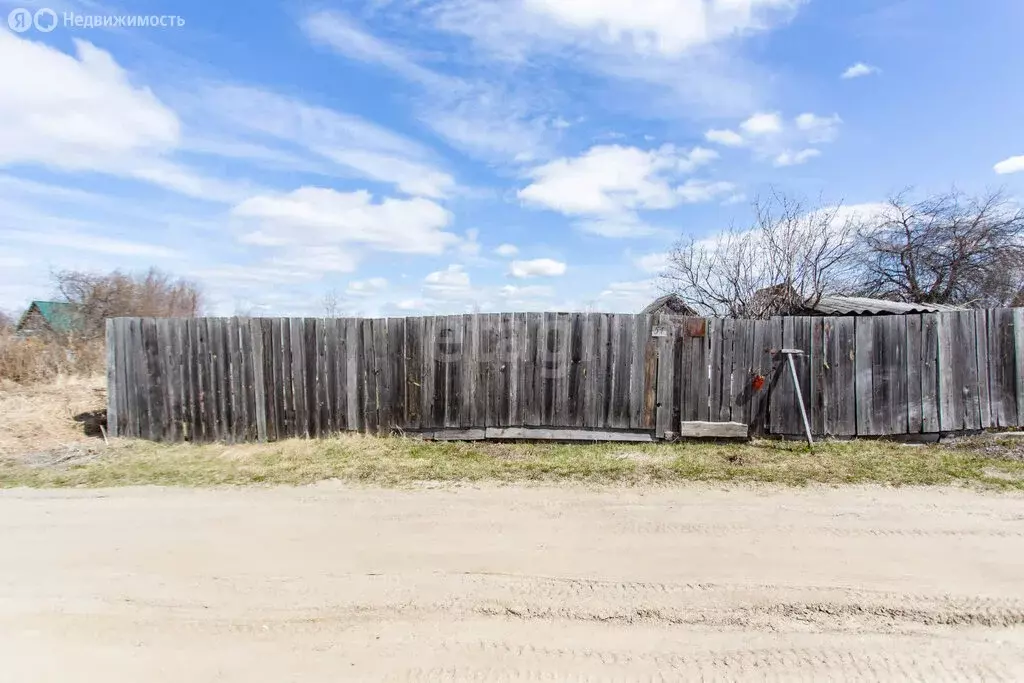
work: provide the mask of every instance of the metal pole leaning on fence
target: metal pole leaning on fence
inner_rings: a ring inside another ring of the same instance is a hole
[[[795,367],[794,356],[804,354],[804,350],[792,349],[783,349],[779,352],[785,356],[793,382],[807,441],[810,448],[813,448],[813,440],[810,427],[798,378]]]

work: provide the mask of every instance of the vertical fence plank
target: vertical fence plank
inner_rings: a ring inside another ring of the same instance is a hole
[[[190,338],[192,350],[192,381],[193,425],[192,432],[194,441],[205,442],[212,440],[207,419],[208,413],[207,408],[209,385],[208,346],[208,328],[205,319],[192,319],[189,324]]]
[[[373,319],[355,319],[359,327],[361,340],[359,361],[362,367],[362,396],[363,402],[361,423],[365,432],[369,434],[376,433],[379,425],[378,415],[376,365],[376,355],[374,349]]]
[[[389,346],[388,319],[382,318],[377,318],[372,321],[373,329],[373,353],[375,365],[375,372],[378,420],[377,433],[387,435],[393,430],[393,405],[392,401],[393,371],[392,359]]]
[[[628,428],[628,409],[629,387],[628,372],[629,364],[628,341],[629,327],[626,315],[611,314],[610,319],[610,351],[611,355],[609,385],[609,409],[607,421],[607,425],[612,428]]]
[[[779,367],[776,382],[771,394],[771,402],[769,414],[770,432],[774,434],[799,434],[802,430],[795,383],[787,367],[789,361],[779,353],[776,358]],[[782,341],[775,348],[795,349],[800,347],[802,341],[799,332],[801,318],[793,317],[781,318],[782,330]],[[803,391],[803,378],[807,362],[807,357],[799,356],[794,358],[798,380]],[[806,391],[802,394],[806,397]]]
[[[938,356],[939,348],[939,319],[937,314],[925,314],[921,316],[922,321],[921,366],[921,395],[922,431],[926,433],[940,432],[940,403]]]
[[[363,395],[365,391],[361,364],[362,354],[361,346],[362,340],[361,329],[358,319],[349,317],[344,319],[343,326],[345,337],[345,347],[346,383],[345,387],[346,399],[346,428],[350,431],[361,431],[366,428],[362,418],[364,402]]]
[[[722,367],[723,360],[724,324],[724,319],[718,318],[713,318],[707,320],[707,345],[709,352],[707,365],[709,374],[709,420],[714,421],[720,421],[723,398]]]
[[[1013,313],[1013,339],[1014,357],[1015,397],[1017,425],[1024,425],[1024,308],[1014,308]]]
[[[736,333],[736,320],[731,317],[723,321],[721,332],[722,337],[720,369],[721,373],[721,401],[718,414],[712,416],[712,420],[724,422],[733,420],[732,408],[734,403],[733,394],[733,375],[736,359],[737,350]]]
[[[323,434],[337,434],[342,428],[339,413],[342,404],[338,391],[340,380],[338,373],[339,366],[337,357],[341,349],[337,324],[338,320],[332,317],[328,317],[319,320],[318,343],[318,358],[320,359],[322,380],[319,399],[321,403],[321,429]]]
[[[405,361],[405,429],[412,431],[420,429],[422,423],[421,418],[423,378],[423,318],[419,317],[406,318],[405,325],[405,339],[404,344],[406,352]]]
[[[134,378],[131,372],[131,363],[132,353],[130,327],[130,320],[126,318],[117,318],[116,323],[117,344],[120,353],[117,382],[121,390],[119,396],[122,409],[118,416],[118,435],[124,437],[137,437],[132,419],[135,408],[133,382]]]
[[[433,415],[434,411],[436,348],[436,318],[432,316],[423,317],[422,336],[421,388],[421,407],[420,412],[421,428],[425,429],[435,426]]]
[[[297,437],[309,437],[309,409],[307,398],[306,349],[305,318],[289,318],[290,362],[290,372],[292,384],[293,417],[293,435]]]
[[[253,418],[255,425],[255,438],[261,442],[267,441],[267,414],[265,380],[264,370],[265,364],[262,324],[261,318],[249,318],[248,323],[249,344],[253,354],[251,360],[253,392]]]
[[[955,373],[963,398],[964,428],[970,430],[980,429],[981,423],[981,394],[978,379],[977,354],[977,338],[976,319],[974,311],[955,313],[957,323],[954,347],[957,368]]]
[[[519,392],[521,387],[520,376],[521,354],[521,338],[518,327],[522,317],[521,314],[502,313],[498,316],[498,329],[496,353],[497,357],[495,379],[499,388],[499,395],[495,397],[496,426],[517,426]]]
[[[476,428],[486,428],[487,408],[487,398],[490,361],[489,355],[485,353],[486,343],[491,316],[482,314],[472,316],[472,347],[470,351],[468,372],[472,375],[471,387],[472,391],[472,402],[470,426]]]
[[[585,314],[579,313],[572,313],[569,322],[569,372],[566,396],[567,412],[566,421],[567,425],[579,428],[584,425],[583,393],[585,386],[585,377],[586,371],[584,335]]]
[[[753,376],[752,359],[754,320],[736,319],[734,328],[733,357],[730,392],[731,400],[731,420],[748,425],[751,424],[750,409],[753,392]]]
[[[986,429],[993,426],[991,406],[991,398],[989,354],[989,335],[987,310],[978,310],[973,312],[975,320],[975,329],[976,341],[975,345],[977,376],[977,392],[979,408],[979,428]]]
[[[258,429],[256,417],[255,394],[255,368],[256,356],[250,331],[251,327],[251,318],[239,318],[238,325],[239,347],[241,370],[243,424],[241,437],[243,441],[250,442],[258,440]]]
[[[810,321],[809,356],[808,367],[810,375],[810,394],[807,398],[808,412],[812,433],[817,434],[824,434],[826,426],[826,389],[828,385],[828,361],[830,355],[826,348],[826,326],[831,333],[831,321],[823,317],[812,317]]]
[[[908,363],[907,350],[907,316],[897,315],[884,317],[885,327],[885,356],[880,360],[890,385],[888,411],[889,419],[886,433],[895,435],[908,433],[908,377],[906,369]]]
[[[334,352],[331,356],[331,360],[334,367],[332,374],[334,385],[331,390],[334,398],[334,406],[332,410],[334,414],[334,428],[340,432],[350,429],[348,422],[348,341],[346,335],[345,318],[341,317],[331,318],[331,342],[334,347]]]
[[[922,398],[923,342],[922,315],[907,315],[906,320],[906,366],[907,400],[906,408],[907,414],[907,429],[909,433],[921,433],[923,421]]]
[[[825,356],[825,365],[823,399],[825,406],[824,434],[836,436],[852,436],[857,434],[857,394],[856,349],[856,319],[852,317],[839,317],[826,319],[823,329],[823,349]]]
[[[650,315],[634,315],[631,322],[633,328],[632,333],[633,344],[630,356],[629,415],[629,427],[634,430],[644,430],[645,389],[646,377],[645,361],[648,347],[651,343]],[[574,392],[574,403],[579,401],[579,392]]]
[[[570,416],[570,388],[573,377],[572,342],[573,322],[570,313],[556,313],[555,324],[555,342],[556,346],[555,361],[555,379],[553,391],[553,419],[555,425],[563,427],[573,426]]]
[[[146,427],[143,432],[147,438],[156,441],[163,441],[166,432],[165,415],[166,395],[164,391],[164,377],[163,364],[160,357],[159,338],[156,320],[151,318],[142,318],[141,323],[144,358],[140,380],[145,383],[147,394],[147,414],[143,417]]]
[[[857,317],[855,321],[855,353],[856,411],[857,435],[873,435],[878,433],[874,424],[872,396],[873,392],[872,373],[874,329],[872,317]]]
[[[772,331],[779,323],[773,320],[754,320],[753,324],[750,364],[751,368],[751,398],[749,404],[749,418],[750,432],[759,435],[765,433],[768,426],[770,397],[776,377],[774,370],[774,357],[772,353]],[[752,381],[759,377],[763,382],[760,389],[755,389]],[[781,336],[781,326],[779,330]]]
[[[444,354],[444,426],[452,428],[462,427],[462,382],[463,356],[463,334],[462,315],[444,315],[444,335],[442,339]]]
[[[282,394],[284,389],[281,374],[281,321],[277,319],[262,319],[261,324],[261,331],[263,339],[264,357],[264,375],[266,410],[266,425],[268,441],[274,441],[282,438],[281,424]]]
[[[240,417],[244,410],[242,403],[242,385],[241,356],[238,317],[233,317],[225,320],[225,335],[227,386],[230,393],[227,399],[230,415],[230,421],[227,427],[228,441],[233,443],[244,440],[243,427],[243,421]]]
[[[1015,398],[1015,366],[1013,310],[1004,308],[989,311],[989,343],[988,362],[993,426],[1000,427],[1017,426]]]
[[[593,313],[584,313],[583,348],[584,364],[582,401],[583,423],[584,427],[593,429],[598,427],[598,406],[599,396],[598,385],[599,377],[598,366],[600,362],[599,337],[600,327],[599,314]]]
[[[478,341],[479,337],[479,315],[464,314],[461,321],[462,335],[460,359],[461,371],[459,376],[460,428],[482,427],[476,408],[478,379],[477,368],[479,357]]]
[[[121,360],[117,346],[116,319],[108,318],[105,322],[106,379],[107,393],[107,421],[106,430],[111,437],[115,438],[119,435],[117,422],[120,411],[120,406],[118,402],[119,392],[117,373]]]
[[[302,318],[302,360],[303,404],[305,412],[305,418],[302,423],[304,436],[316,438],[320,432],[320,407],[318,403],[319,383],[321,382],[320,367],[317,356],[318,351],[317,344],[319,319],[313,318]]]
[[[709,369],[710,341],[708,330],[709,319],[703,319],[704,327],[704,335],[693,339],[692,346],[691,360],[692,366],[691,377],[696,373],[694,386],[695,390],[694,397],[697,409],[697,420],[706,421],[710,420],[710,374]]]
[[[502,314],[503,339],[507,337],[508,343],[507,351],[509,355],[507,375],[508,389],[508,408],[505,419],[505,424],[512,426],[521,426],[525,424],[525,413],[523,407],[523,400],[525,388],[525,373],[527,342],[527,323],[525,314]]]
[[[214,391],[216,399],[217,441],[232,442],[231,384],[229,337],[229,318],[217,318],[212,331],[211,340],[215,350],[215,376]]]
[[[655,322],[658,343],[657,370],[657,397],[655,434],[658,439],[665,438],[668,431],[672,431],[674,410],[673,403],[676,381],[674,370],[675,366],[674,352],[675,350],[676,326],[669,323],[665,317],[661,316]]]

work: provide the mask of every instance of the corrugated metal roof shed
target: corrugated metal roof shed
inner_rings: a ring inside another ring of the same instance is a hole
[[[939,304],[923,304],[896,302],[879,299],[863,297],[833,296],[823,296],[816,305],[806,307],[806,311],[826,315],[867,315],[890,314],[909,314],[965,310],[959,307]]]

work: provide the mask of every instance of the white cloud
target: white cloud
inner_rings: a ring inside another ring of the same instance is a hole
[[[775,134],[781,132],[783,128],[781,116],[776,112],[765,113],[756,113],[740,124],[740,128],[749,135],[754,136],[763,136]]]
[[[509,272],[513,277],[520,278],[561,276],[565,274],[567,267],[565,263],[551,259],[543,258],[534,260],[520,261],[512,261]]]
[[[667,268],[669,261],[669,254],[665,252],[656,252],[640,256],[634,259],[634,264],[640,269],[646,272],[655,274],[663,272]]]
[[[876,67],[868,65],[862,62],[858,62],[847,68],[841,75],[841,79],[852,79],[878,73],[880,71]]]
[[[699,147],[694,147],[690,152],[682,156],[679,161],[677,167],[680,172],[687,173],[693,172],[700,167],[708,164],[718,159],[720,155],[717,151],[710,149]]]
[[[375,277],[364,280],[349,282],[345,289],[346,294],[354,296],[364,296],[380,292],[387,288],[388,282],[384,277]]]
[[[645,237],[658,234],[667,233],[663,229],[650,225],[639,219],[635,214],[628,213],[596,217],[575,222],[574,227],[585,233],[611,238],[630,238]]]
[[[745,142],[744,138],[738,133],[732,130],[726,129],[712,129],[705,132],[705,139],[714,143],[730,147],[741,147]]]
[[[311,245],[343,246],[352,245],[388,252],[431,254],[439,254],[460,241],[457,236],[444,230],[451,220],[449,212],[434,202],[423,198],[397,199],[388,197],[376,203],[367,191],[343,192],[318,187],[304,187],[287,194],[255,196],[242,202],[232,210],[233,216],[256,223],[256,229],[248,232],[241,239],[245,243],[268,246],[288,246],[306,248]]]
[[[659,296],[658,283],[654,278],[645,280],[618,282],[611,283],[599,294],[598,305],[602,310],[609,310],[619,312],[637,313]]]
[[[684,153],[669,144],[653,150],[613,145],[594,147],[579,157],[559,159],[534,169],[529,174],[535,181],[517,194],[526,202],[556,210],[567,215],[615,214],[634,209],[667,209],[679,204],[679,200],[669,182],[672,176],[692,170],[718,157],[716,152],[698,147]]]
[[[519,248],[512,244],[505,243],[498,246],[494,251],[495,254],[504,257],[515,257],[519,252]]]
[[[711,201],[725,194],[732,193],[735,189],[735,185],[729,182],[719,181],[688,180],[686,183],[676,189],[678,195],[685,203],[698,203]]]
[[[453,0],[442,4],[441,22],[454,30],[473,31],[510,57],[515,57],[546,46],[563,43],[585,47],[591,50],[613,50],[636,55],[670,58],[737,36],[766,30],[775,24],[788,18],[799,4],[799,0],[663,0],[639,3],[542,0],[483,2],[471,0]]]
[[[149,243],[119,239],[101,235],[73,232],[30,230],[1,230],[0,240],[7,240],[40,246],[62,248],[77,251],[82,251],[105,254],[115,256],[157,259],[173,259],[182,257],[181,253],[165,246]]]
[[[436,199],[448,196],[457,188],[454,178],[437,166],[430,151],[417,142],[354,115],[314,105],[269,91],[236,85],[211,85],[202,88],[197,105],[202,125],[220,129],[223,141],[208,151],[226,156],[238,155],[256,163],[267,158],[274,164],[306,165],[301,169],[324,173],[324,159],[348,174],[394,185],[404,193]],[[293,153],[282,150],[265,148],[269,145],[299,146],[305,155],[296,159]],[[261,153],[253,158],[253,146]],[[254,136],[260,144],[251,143]]]
[[[419,119],[455,146],[475,155],[506,160],[531,161],[545,154],[552,131],[563,126],[558,117],[552,117],[534,107],[529,100],[502,86],[494,79],[473,81],[437,72],[421,65],[416,57],[404,49],[374,36],[339,11],[318,11],[305,16],[301,26],[313,42],[327,47],[347,58],[382,66],[419,85],[424,89],[417,111]]]
[[[43,44],[20,38],[7,31],[0,31],[0,63],[30,65],[31,68],[0,68],[0,164],[35,163],[70,170],[97,170],[124,169],[134,158],[161,154],[174,148],[180,139],[180,124],[175,114],[158,100],[149,89],[133,87],[124,71],[108,53],[83,40],[73,40],[77,58]]]
[[[776,156],[773,163],[777,167],[785,167],[803,164],[813,158],[820,156],[820,151],[812,148],[808,148],[796,152],[788,150],[782,152]]]
[[[1024,155],[1013,156],[996,163],[993,170],[998,174],[1009,174],[1021,172],[1024,172]]]
[[[469,289],[471,283],[469,274],[465,272],[463,266],[457,264],[453,264],[448,266],[445,270],[433,272],[427,275],[424,280],[425,286],[436,294],[455,293],[462,292]]]
[[[807,139],[810,143],[815,144],[833,141],[838,134],[838,127],[843,121],[837,114],[825,117],[810,113],[804,113],[797,116],[795,120],[798,129],[806,134]]]
[[[273,265],[309,273],[347,273],[354,272],[358,266],[358,255],[350,249],[331,245],[304,245],[299,249],[287,249],[283,254],[273,257],[270,261]]]

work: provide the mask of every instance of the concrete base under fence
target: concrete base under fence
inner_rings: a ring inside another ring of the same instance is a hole
[[[430,440],[445,441],[513,440],[543,440],[589,442],[653,442],[657,440],[652,432],[536,428],[522,427],[506,427],[502,428],[450,429],[410,433],[409,436]],[[666,440],[689,439],[748,439],[748,428],[746,424],[731,422],[718,423],[708,422],[683,422],[679,432],[666,432]]]
[[[625,432],[594,430],[505,427],[507,428],[466,429],[449,429],[412,433],[407,435],[429,440],[450,441],[499,440],[547,440],[558,441],[655,442],[652,432]]]

